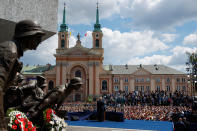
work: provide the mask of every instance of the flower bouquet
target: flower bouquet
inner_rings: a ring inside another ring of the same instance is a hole
[[[9,121],[8,126],[9,131],[36,131],[36,126],[34,126],[32,122],[28,120],[28,119],[25,114],[19,111],[15,110],[12,110],[7,112],[7,116],[9,117]]]
[[[43,112],[43,113],[45,124],[45,126],[48,130],[53,131],[66,131],[67,123],[65,123],[65,120],[61,118],[56,115],[55,116],[55,111],[53,109],[49,108],[47,109]]]

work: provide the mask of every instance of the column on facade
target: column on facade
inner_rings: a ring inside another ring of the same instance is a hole
[[[172,77],[171,86],[173,87],[170,87],[172,92],[175,92],[176,89],[175,85],[175,81],[176,82],[174,77]]]
[[[65,62],[62,66],[62,84],[66,84],[67,82],[67,74],[66,76],[67,72],[66,74],[67,68]]]
[[[109,77],[109,88],[108,86],[109,90],[109,93],[112,94],[112,90],[113,86],[112,88],[113,83],[112,85],[113,80]]]
[[[89,90],[89,80],[90,79],[86,78],[86,91],[87,97],[90,95]]]
[[[89,69],[88,67],[89,71],[89,94],[92,95],[93,95],[93,66],[90,62],[89,65]]]
[[[98,62],[96,62],[94,63],[95,69],[95,91],[96,95],[99,95],[100,93],[101,88],[99,76],[100,72],[100,68]]]
[[[57,61],[56,64],[56,86],[60,85],[60,62]]]
[[[124,90],[123,87],[123,78],[124,77],[120,76],[120,90],[123,91]]]
[[[165,81],[165,77],[163,75],[162,77],[162,81],[161,79],[162,83],[162,88],[161,86],[162,89],[161,90],[165,91],[166,89]]]
[[[155,81],[154,77],[151,77],[151,88],[150,86],[151,90],[151,91],[155,91]]]
[[[134,78],[132,77],[130,77],[129,84],[129,88],[130,86],[129,91],[134,91],[135,87],[134,82]]]

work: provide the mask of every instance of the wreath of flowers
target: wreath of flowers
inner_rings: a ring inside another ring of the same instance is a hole
[[[34,126],[32,122],[28,120],[28,119],[24,113],[16,110],[11,110],[13,111],[8,111],[7,116],[8,116],[10,121],[9,120],[8,126],[9,130],[12,131],[36,131],[36,126]]]
[[[56,115],[55,116],[55,111],[53,109],[49,108],[47,109],[46,109],[43,113],[45,124],[48,129],[48,130],[53,131],[66,131],[67,124],[64,119],[61,118]]]

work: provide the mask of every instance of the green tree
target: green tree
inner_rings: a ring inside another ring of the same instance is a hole
[[[186,66],[187,66],[186,70],[188,73],[188,82],[190,82],[191,86],[191,90],[192,96],[196,95],[197,89],[197,76],[196,78],[197,72],[197,50],[196,52],[190,53],[191,52],[186,52],[186,54],[188,58],[187,63],[186,61]]]

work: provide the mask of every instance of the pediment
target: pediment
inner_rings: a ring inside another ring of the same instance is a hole
[[[146,70],[142,68],[143,69],[139,69],[132,74],[136,75],[150,75],[151,73]]]
[[[63,52],[64,55],[73,55],[77,56],[86,55],[88,54],[90,49],[80,46],[75,47],[77,46],[70,48]]]
[[[69,55],[73,55],[77,56],[86,55],[88,54],[88,51],[83,50],[79,49],[74,49],[76,50],[72,50],[69,54]]]

